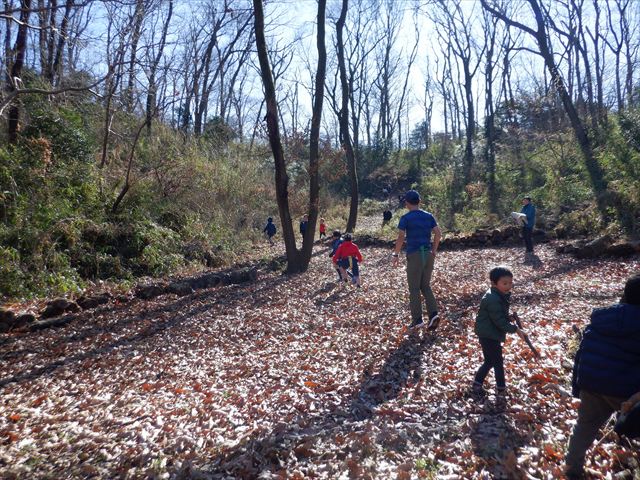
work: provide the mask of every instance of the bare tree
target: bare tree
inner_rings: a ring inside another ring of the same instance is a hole
[[[339,67],[340,84],[341,88],[341,101],[338,115],[340,130],[340,142],[346,157],[350,181],[350,186],[351,194],[349,215],[346,227],[346,232],[354,232],[357,220],[359,191],[358,193],[358,182],[355,157],[352,144],[349,123],[350,116],[349,115],[349,84],[347,76],[344,48],[343,34],[348,8],[348,0],[343,0],[340,15],[336,24],[336,44]]]
[[[474,78],[480,65],[485,46],[478,47],[475,42],[473,32],[472,14],[465,16],[461,7],[460,0],[438,0],[437,7],[432,16],[434,21],[440,25],[440,32],[441,38],[446,37],[452,53],[461,64],[462,81],[457,83],[463,88],[464,97],[465,137],[465,152],[463,164],[463,175],[462,179],[464,186],[469,182],[474,159],[473,150],[473,143],[476,135],[475,102],[473,93],[474,83]]]
[[[297,250],[288,201],[288,186],[289,178],[287,173],[283,147],[280,137],[278,107],[275,87],[270,65],[266,42],[262,0],[253,0],[255,35],[267,110],[266,119],[270,144],[274,156],[276,193],[288,263],[287,270],[290,273],[305,271],[310,261],[315,233],[315,224],[317,220],[319,191],[318,174],[319,137],[323,102],[326,62],[325,37],[325,16],[326,4],[325,0],[318,0],[317,44],[318,52],[318,60],[311,126],[310,139],[309,177],[310,183],[309,208],[309,225],[304,236],[302,250]]]
[[[6,61],[11,67],[7,69],[7,77],[5,87],[9,96],[17,90],[22,82],[22,71],[24,64],[27,49],[28,23],[31,11],[31,0],[21,0],[20,15],[18,25],[18,29],[14,46],[10,50]],[[17,135],[20,116],[19,106],[14,104],[9,107],[8,114],[8,139],[11,144],[17,142]],[[9,33],[9,25],[7,28],[7,36]]]
[[[156,78],[158,70],[164,51],[166,43],[168,30],[173,14],[173,0],[168,0],[167,14],[162,27],[162,32],[160,37],[156,54],[151,60],[149,65],[148,80],[148,89],[146,103],[146,122],[147,134],[150,134],[153,116],[153,112],[157,109],[157,101],[158,87]]]
[[[489,211],[492,213],[498,213],[496,185],[496,180],[495,176],[496,170],[495,145],[495,114],[494,93],[493,88],[495,77],[495,69],[498,61],[496,51],[497,19],[483,11],[483,29],[485,37],[485,60],[484,64],[485,68],[485,117],[484,121],[485,127],[485,139],[484,154],[487,172],[486,176],[487,180],[487,190],[489,205]]]
[[[481,0],[483,7],[504,22],[529,34],[536,40],[540,54],[544,61],[556,90],[562,102],[583,155],[586,167],[590,177],[592,187],[601,213],[606,216],[606,205],[602,194],[607,188],[607,183],[602,169],[594,155],[592,144],[583,123],[565,86],[565,82],[557,67],[549,41],[547,26],[548,22],[537,0],[527,0],[534,15],[536,25],[535,29],[510,18],[504,12],[489,4],[489,0]]]

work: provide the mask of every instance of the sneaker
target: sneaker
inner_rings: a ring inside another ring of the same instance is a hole
[[[480,400],[486,397],[487,393],[485,389],[480,385],[477,385],[474,383],[470,390],[470,396],[476,400]]]
[[[415,328],[420,328],[424,326],[424,322],[423,322],[422,318],[416,320],[415,319],[412,321],[409,327],[410,329]]]
[[[496,405],[503,406],[507,403],[507,396],[506,389],[504,388],[497,388],[496,391],[496,397],[495,395],[496,401]]]
[[[436,312],[432,312],[434,313],[430,314],[429,318],[428,327],[427,325],[428,330],[434,330],[438,327],[440,320],[439,314]]]

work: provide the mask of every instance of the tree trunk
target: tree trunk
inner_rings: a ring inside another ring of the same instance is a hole
[[[278,108],[273,77],[269,60],[264,29],[264,16],[262,0],[253,0],[254,12],[254,20],[256,43],[260,68],[260,73],[264,89],[266,108],[266,113],[265,117],[270,145],[274,158],[276,196],[283,233],[287,260],[287,273],[294,273],[306,270],[306,265],[303,266],[302,252],[297,249],[288,200],[288,188],[289,178],[287,172],[280,132]]]
[[[336,24],[337,40],[337,51],[340,75],[341,89],[341,108],[338,114],[340,129],[340,141],[347,160],[347,164],[349,173],[351,194],[349,215],[346,227],[346,232],[354,232],[357,220],[359,193],[358,189],[357,168],[349,127],[349,114],[348,110],[349,100],[349,86],[347,78],[344,49],[343,33],[348,7],[348,0],[343,0],[340,16]]]
[[[9,93],[16,91],[18,86],[16,82],[21,81],[22,69],[24,65],[25,56],[27,48],[28,26],[28,22],[31,10],[31,0],[22,0],[21,5],[20,22],[13,51],[15,52],[14,60],[10,72],[10,78],[7,79],[7,89]],[[20,115],[19,106],[14,104],[8,109],[8,139],[9,143],[13,144],[17,142],[17,135]]]
[[[548,41],[548,37],[543,15],[537,0],[528,0],[534,12],[537,25],[536,38],[540,52],[549,71],[552,80],[560,97],[583,155],[600,212],[603,216],[607,215],[606,208],[602,194],[607,188],[607,182],[604,176],[604,172],[594,156],[591,141],[572,101],[566,89],[561,75],[555,63]]]
[[[541,55],[549,72],[552,81],[561,100],[584,158],[585,163],[591,182],[592,188],[602,217],[607,217],[607,207],[602,194],[607,190],[607,183],[602,169],[594,155],[591,141],[564,84],[564,81],[556,65],[548,40],[548,34],[544,17],[537,0],[527,0],[534,13],[536,22],[536,30],[509,18],[503,13],[488,5],[487,0],[481,0],[483,7],[493,14],[507,23],[528,33],[535,38]]]

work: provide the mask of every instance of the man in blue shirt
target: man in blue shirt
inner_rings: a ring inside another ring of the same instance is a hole
[[[407,278],[410,296],[410,307],[412,319],[411,327],[420,327],[424,325],[422,317],[422,294],[425,299],[429,316],[428,328],[433,329],[437,328],[439,321],[436,301],[430,285],[431,276],[433,271],[435,258],[441,238],[441,231],[434,216],[420,208],[420,194],[414,190],[409,190],[404,197],[405,206],[410,211],[401,217],[398,226],[399,231],[393,255],[395,267],[399,264],[398,257],[406,238],[407,272]],[[434,233],[433,244],[430,239]]]
[[[520,212],[521,213],[526,215],[526,224],[523,225],[523,230],[522,230],[526,248],[526,253],[533,253],[533,244],[532,239],[533,229],[535,225],[536,208],[531,202],[531,197],[526,195],[523,199],[523,206]]]

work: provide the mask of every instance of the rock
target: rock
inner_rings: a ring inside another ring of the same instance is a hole
[[[209,288],[217,286],[221,284],[221,279],[219,274],[210,273],[205,275],[187,280],[190,287],[195,290]]]
[[[5,323],[12,324],[15,318],[15,313],[12,311],[8,309],[2,308],[0,308],[0,323]]]
[[[152,299],[166,293],[166,286],[162,284],[152,284],[150,285],[138,286],[133,294],[138,298],[147,300]]]
[[[609,255],[618,256],[620,257],[633,255],[638,252],[637,245],[631,242],[622,241],[624,242],[617,242],[607,247],[605,253]]]
[[[581,248],[576,252],[576,256],[581,259],[588,258],[592,258],[597,257],[603,255],[608,247],[613,243],[613,239],[610,235],[606,234],[595,239],[587,243]]]
[[[80,297],[77,301],[77,304],[84,310],[92,309],[98,306],[109,302],[111,298],[111,294],[107,293],[103,293],[101,294],[89,297],[85,296]]]
[[[20,315],[15,318],[14,324],[15,328],[19,328],[33,323],[37,320],[35,315],[31,313],[26,313]]]
[[[14,326],[15,318],[15,313],[12,311],[4,308],[0,308],[0,333],[4,333],[9,331]]]
[[[124,303],[128,303],[131,299],[132,298],[127,295],[119,295],[115,297],[116,302],[123,304]]]
[[[173,282],[168,285],[167,290],[168,293],[173,293],[179,296],[183,296],[193,294],[194,290],[191,285],[187,282]]]
[[[43,320],[36,321],[29,325],[28,330],[33,331],[43,330],[44,329],[54,327],[60,327],[65,325],[69,323],[77,317],[74,315],[67,315],[62,317],[53,319]]]
[[[245,269],[239,270],[234,271],[229,274],[229,284],[238,284],[248,282],[254,282],[257,278],[257,269],[253,268],[249,268]]]
[[[80,307],[75,303],[63,298],[57,298],[47,303],[46,308],[39,314],[43,318],[50,318],[61,315],[62,313],[69,312],[76,312],[80,310]]]

